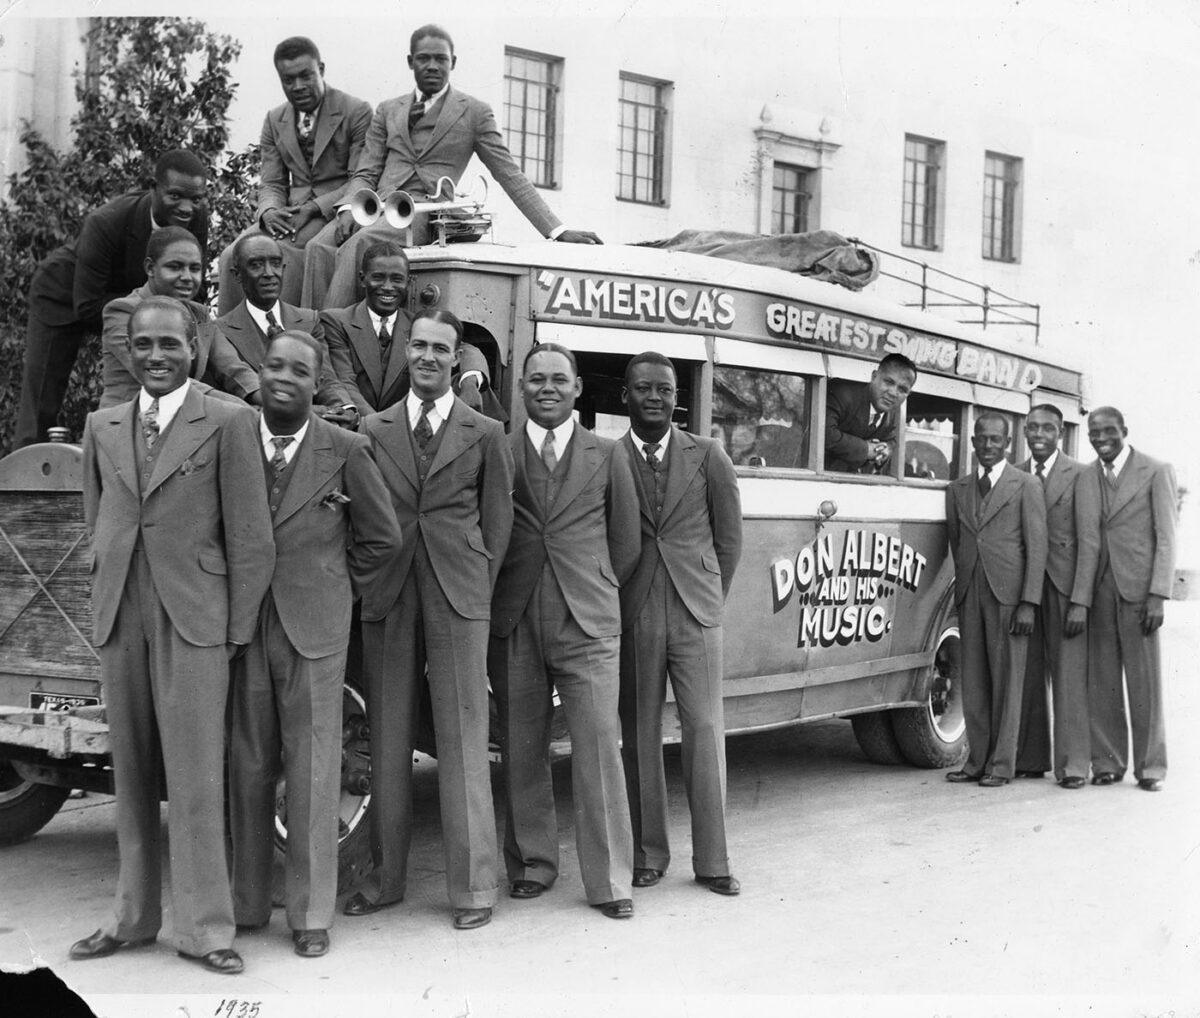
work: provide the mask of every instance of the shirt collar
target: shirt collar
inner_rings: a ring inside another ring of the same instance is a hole
[[[1113,468],[1115,476],[1119,476],[1128,460],[1132,450],[1132,446],[1125,445],[1120,453],[1113,459]]]
[[[180,408],[187,393],[190,382],[186,381],[181,385],[169,393],[158,397],[158,404],[157,421],[160,433],[165,430]],[[138,394],[139,412],[144,414],[149,408],[154,398],[143,387]]]
[[[383,317],[371,309],[369,305],[366,305],[367,311],[371,321],[374,333],[378,335]],[[389,331],[394,335],[396,320],[400,313],[398,310],[393,312],[386,317],[389,324]]]
[[[440,100],[446,93],[450,87],[449,82],[440,90],[431,96],[426,101],[426,108]],[[421,91],[414,87],[413,96],[414,103],[421,101]]]
[[[254,305],[247,299],[244,304],[251,318],[266,337],[268,330],[267,315],[268,311],[273,315],[280,328],[283,328],[280,303],[278,299],[270,309],[263,310]]]
[[[443,421],[448,420],[455,397],[453,391],[449,389],[446,393],[434,400],[434,412]],[[406,398],[408,415],[410,424],[414,426],[420,415],[422,399],[411,388]]]
[[[269,428],[264,414],[259,414],[259,423],[260,439],[265,452],[269,457],[274,454],[275,448],[271,440],[276,436]],[[306,419],[303,425],[291,436],[296,440],[285,449],[285,457],[289,461],[303,440],[309,427],[310,421]]]
[[[1001,477],[1004,470],[1008,464],[1007,460],[1003,458],[990,469],[990,479],[993,484]],[[984,468],[980,465],[977,470],[977,479],[981,479],[984,475]]]
[[[659,461],[663,459],[666,453],[673,429],[669,426],[665,434],[658,440],[659,450],[657,454]],[[643,447],[644,443],[631,428],[630,434],[632,442],[637,451],[645,458],[645,453]]]
[[[566,421],[554,428],[554,445],[556,453],[561,460],[561,453],[573,435],[575,424],[573,417],[569,417]],[[535,449],[540,451],[548,430],[537,424],[529,418],[526,423],[526,432]]]
[[[1051,471],[1059,455],[1059,450],[1055,449],[1053,453],[1045,460],[1043,467],[1043,471],[1044,475],[1048,475]],[[1036,473],[1037,465],[1036,460],[1031,460],[1031,472]]]

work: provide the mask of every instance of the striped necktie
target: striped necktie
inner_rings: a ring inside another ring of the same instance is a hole
[[[150,406],[141,414],[141,422],[144,440],[146,444],[147,450],[151,450],[160,436],[160,428],[158,420],[159,404],[159,397],[153,397]]]
[[[271,460],[271,464],[275,478],[278,479],[287,466],[287,461],[284,450],[295,441],[294,436],[277,436],[270,439],[275,448],[275,452]]]

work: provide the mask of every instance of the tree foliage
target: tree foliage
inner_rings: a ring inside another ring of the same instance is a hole
[[[26,123],[21,136],[26,155],[26,168],[8,178],[8,196],[0,205],[0,319],[0,452],[9,449],[24,353],[27,291],[37,264],[55,248],[75,238],[86,214],[117,195],[152,184],[154,163],[161,152],[180,147],[193,151],[209,168],[209,278],[215,279],[216,254],[251,222],[251,192],[258,174],[257,145],[236,153],[228,151],[228,111],[238,88],[231,72],[242,46],[230,36],[211,33],[200,20],[173,18],[98,18],[86,36],[87,65],[76,73],[75,92],[79,107],[71,121],[73,144],[69,151],[59,152]],[[98,337],[90,337],[81,351],[63,409],[62,422],[78,437],[84,417],[98,399]]]

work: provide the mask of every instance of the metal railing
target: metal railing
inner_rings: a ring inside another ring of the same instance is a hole
[[[963,324],[979,325],[985,329],[991,326],[1015,326],[1032,330],[1033,342],[1040,345],[1040,305],[1020,300],[987,285],[958,276],[905,255],[883,249],[857,238],[848,238],[849,242],[920,270],[918,279],[914,274],[903,275],[888,271],[887,262],[881,262],[880,275],[918,289],[920,300],[902,301],[907,306],[929,309],[969,309],[978,313],[977,317],[952,316]],[[941,288],[952,284],[946,281],[965,285],[978,293],[978,297]]]

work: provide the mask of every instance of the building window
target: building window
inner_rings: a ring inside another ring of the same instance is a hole
[[[619,112],[619,156],[617,198],[651,204],[666,204],[667,126],[668,106],[672,85],[668,82],[622,73],[620,77]]]
[[[505,92],[504,107],[505,139],[509,149],[520,168],[533,184],[542,187],[557,187],[558,123],[559,90],[563,63],[561,59],[506,47],[505,58]]]
[[[1018,261],[1019,189],[1022,165],[1021,159],[987,151],[985,158],[983,201],[983,233],[982,254],[985,259],[1012,262]]]
[[[940,204],[943,198],[941,177],[944,160],[945,146],[943,142],[906,134],[905,144],[902,239],[903,245],[935,250],[940,248]]]
[[[772,221],[771,232],[777,234],[802,233],[809,231],[809,206],[813,195],[810,181],[814,172],[801,167],[775,162],[773,170],[772,207]]]

